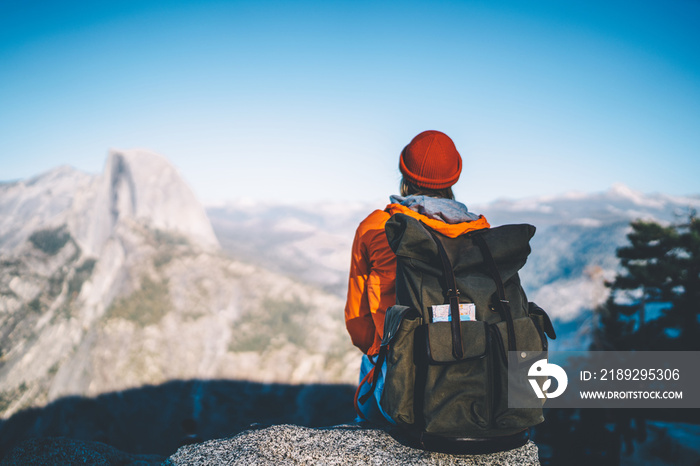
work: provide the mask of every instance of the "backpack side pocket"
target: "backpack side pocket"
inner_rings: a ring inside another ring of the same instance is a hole
[[[532,388],[526,378],[528,368],[538,360],[547,357],[547,339],[542,329],[543,325],[539,316],[530,315],[513,320],[517,344],[517,357],[509,358],[509,351],[507,335],[507,328],[504,322],[500,322],[493,325],[493,330],[498,338],[493,338],[494,346],[493,353],[499,353],[499,357],[494,359],[494,386],[500,388],[500,392],[494,399],[494,421],[497,428],[504,429],[522,429],[544,422],[542,408],[509,407],[509,398],[511,406],[518,406],[517,399],[530,399],[532,395]],[[519,376],[509,383],[509,376],[517,372]],[[514,364],[518,367],[511,367],[509,373],[509,364]]]
[[[414,390],[416,375],[416,368],[414,360],[414,351],[415,331],[422,321],[417,312],[403,306],[394,306],[387,311],[385,323],[385,338],[381,345],[387,347],[386,363],[387,367],[383,390],[380,402],[382,408],[396,423],[405,427],[413,426],[415,422],[414,407]]]

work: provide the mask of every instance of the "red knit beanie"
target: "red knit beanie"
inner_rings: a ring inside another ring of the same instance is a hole
[[[420,133],[405,147],[401,154],[399,168],[405,179],[417,186],[429,189],[442,189],[450,187],[458,181],[462,167],[461,157],[452,140],[445,133],[430,130]]]

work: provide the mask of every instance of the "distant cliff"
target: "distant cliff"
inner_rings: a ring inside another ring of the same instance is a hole
[[[359,359],[346,336],[342,318],[342,299],[248,260],[240,260],[221,251],[205,211],[181,177],[164,157],[147,151],[110,151],[103,174],[89,175],[64,166],[31,179],[0,184],[0,417],[6,418],[21,409],[45,404],[67,395],[90,396],[179,379],[240,379],[267,382],[352,382],[355,378]]]

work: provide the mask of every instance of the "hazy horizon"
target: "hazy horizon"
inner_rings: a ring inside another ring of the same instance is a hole
[[[504,202],[543,201],[574,199],[601,194],[612,193],[632,197],[639,195],[644,196],[665,196],[676,200],[685,199],[700,199],[700,188],[695,192],[676,194],[658,191],[652,191],[636,190],[621,182],[614,182],[610,186],[600,189],[587,191],[575,189],[553,193],[523,195],[518,197],[501,195],[485,201],[476,202],[456,196],[456,200],[472,206],[480,207]],[[366,204],[376,204],[378,209],[389,202],[389,195],[398,194],[398,184],[394,191],[383,197],[369,198],[350,200],[345,199],[331,200],[321,198],[301,200],[290,199],[256,198],[244,194],[229,198],[223,198],[212,201],[201,200],[187,179],[187,174],[178,169],[178,174],[191,189],[204,208],[219,208],[229,206],[259,205],[263,206],[284,205],[297,205],[301,207],[311,207],[316,204],[341,204],[348,203],[360,205],[364,208]],[[83,170],[70,164],[60,164],[24,178],[6,179],[0,179],[0,185],[31,180],[42,176],[65,167],[90,175],[98,176],[101,172],[91,172]]]

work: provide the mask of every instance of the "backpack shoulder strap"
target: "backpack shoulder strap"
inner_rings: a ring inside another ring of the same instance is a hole
[[[499,272],[493,257],[486,241],[481,234],[477,233],[472,235],[474,242],[479,248],[482,254],[486,266],[496,285],[498,301],[494,303],[498,310],[502,320],[506,322],[508,337],[508,348],[514,352],[517,348],[513,320],[509,302],[506,298],[504,286]]]
[[[425,228],[431,235],[436,243],[443,267],[443,273],[448,287],[447,296],[449,300],[451,320],[452,340],[452,351],[453,355],[457,360],[461,360],[463,356],[459,304],[459,291],[457,287],[453,267],[442,243],[437,234],[433,229],[422,223]]]

